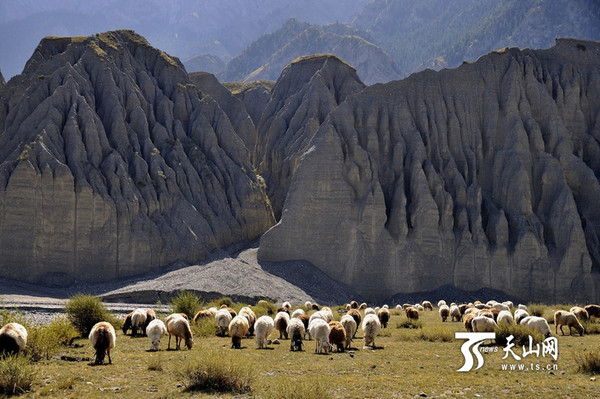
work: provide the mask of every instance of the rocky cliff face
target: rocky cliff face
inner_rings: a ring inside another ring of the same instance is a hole
[[[0,89],[6,84],[5,80],[0,70]]]
[[[88,37],[44,38],[22,72],[0,91],[0,274],[4,277],[54,284],[67,284],[73,280],[102,281],[143,272],[179,260],[192,262],[204,257],[213,249],[260,236],[273,222],[272,212],[252,168],[248,151],[217,102],[196,88],[177,59],[151,47],[143,38],[130,31],[116,31]]]
[[[600,212],[596,204],[600,195],[600,146],[597,141],[600,134],[600,43],[561,39],[550,50],[507,50],[486,55],[475,63],[440,72],[426,71],[404,80],[372,86],[347,97],[326,117],[322,115],[319,128],[300,153],[279,223],[262,236],[258,259],[273,261],[307,259],[330,276],[351,286],[367,298],[382,299],[398,292],[430,291],[447,283],[469,291],[489,286],[520,298],[550,301],[578,301],[599,300],[593,277],[600,273]],[[307,109],[320,109],[313,103],[322,97],[315,97],[307,103],[297,102]],[[295,125],[311,126],[313,119],[297,117]],[[289,126],[281,122],[280,135]],[[338,73],[337,82],[345,76]]]

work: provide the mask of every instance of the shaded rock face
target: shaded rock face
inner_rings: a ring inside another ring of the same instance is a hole
[[[257,169],[266,182],[268,194],[277,218],[281,215],[282,208],[293,176],[304,153],[308,150],[311,140],[328,115],[332,111],[351,94],[358,92],[365,87],[356,74],[354,69],[335,56],[329,55],[316,55],[297,59],[283,71],[272,92],[271,97],[263,112],[258,130],[258,144],[256,150]]]
[[[1,71],[0,72],[0,90],[6,83]]]
[[[222,84],[237,98],[244,103],[247,112],[251,118],[255,126],[258,126],[264,110],[267,104],[270,99],[272,90],[275,84],[275,81],[252,81],[250,82],[226,82]]]
[[[320,126],[304,152],[290,185],[280,222],[261,237],[259,260],[278,261],[298,259],[308,260],[332,277],[348,285],[365,297],[376,301],[399,292],[431,291],[446,284],[470,291],[488,287],[525,300],[562,301],[598,301],[594,280],[600,271],[600,211],[596,204],[600,195],[600,146],[597,139],[600,134],[600,43],[560,39],[554,48],[539,51],[511,49],[482,57],[475,63],[440,72],[425,71],[402,81],[372,86],[346,98]]]
[[[141,37],[131,31],[117,31],[86,37],[43,39],[21,74],[3,88],[0,103],[0,274],[6,278],[61,285],[77,280],[102,281],[139,273],[180,260],[190,262],[203,258],[213,249],[260,236],[273,222],[272,213],[251,166],[248,151],[226,115],[210,96],[203,96],[194,86],[178,60],[153,48]]]

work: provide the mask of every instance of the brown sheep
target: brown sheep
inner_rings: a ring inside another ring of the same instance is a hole
[[[433,307],[431,303],[431,302],[426,300],[422,302],[422,305],[425,310],[428,310],[433,311]]]
[[[577,319],[577,317],[573,313],[561,310],[555,312],[554,317],[555,329],[555,333],[558,334],[558,330],[559,326],[562,334],[564,337],[563,325],[569,326],[569,332],[571,336],[571,328],[575,328],[582,337],[584,333],[584,328]]]
[[[354,300],[350,302],[350,308],[353,309],[357,309],[359,308],[359,304],[355,301]]]
[[[146,320],[142,328],[143,335],[146,336],[147,334],[146,332],[147,328],[151,321],[152,321],[156,319],[156,315],[155,311],[151,309],[147,309],[146,312]]]
[[[355,309],[352,309],[346,313],[351,316],[355,321],[358,327],[359,325],[360,327],[362,320],[362,316],[359,310]],[[354,338],[356,334],[356,330],[354,334],[355,335],[351,338]]]
[[[346,341],[346,333],[345,329],[341,323],[337,321],[331,321],[329,324],[330,329],[329,338],[329,342],[331,346],[336,345],[337,347],[337,352],[343,352]]]
[[[193,335],[190,328],[189,324],[188,319],[184,318],[182,314],[175,313],[168,316],[166,320],[166,325],[169,336],[168,345],[168,349],[170,349],[171,334],[175,336],[175,349],[180,350],[181,341],[184,341],[187,348],[191,350],[193,346]]]
[[[377,313],[377,315],[381,323],[383,328],[387,328],[387,324],[388,324],[390,318],[390,314],[388,309],[384,308],[381,308]]]
[[[202,310],[198,311],[194,317],[194,323],[196,323],[205,318],[214,318],[215,316],[215,312],[212,310],[208,309],[206,310]]]
[[[95,324],[92,328],[89,337],[91,344],[95,351],[95,359],[94,364],[96,365],[103,364],[105,356],[108,355],[109,364],[112,364],[110,353],[110,350],[115,347],[116,340],[116,336],[114,328],[110,323],[101,321]]]
[[[405,309],[405,310],[407,318],[415,320],[418,320],[419,316],[419,313],[417,309],[411,306],[410,306]]]
[[[134,312],[135,311],[131,311],[128,315],[126,315],[124,322],[122,326],[122,330],[124,335],[126,335],[128,330],[132,328],[131,322],[131,318]]]
[[[462,304],[458,306],[458,307],[460,311],[461,315],[464,315],[466,310],[471,307],[470,305],[466,304]]]
[[[484,316],[495,320],[494,313],[490,310],[492,309],[485,309],[480,311],[479,311],[477,315],[480,316]]]
[[[275,328],[276,330],[280,332],[280,337],[278,338],[283,339],[284,335],[286,340],[288,337],[287,327],[290,320],[289,313],[287,312],[278,312],[274,320]]]
[[[471,321],[476,317],[475,314],[471,313],[472,314],[467,314],[463,316],[463,321],[465,329],[470,332],[473,332]]]
[[[593,317],[600,318],[600,307],[599,305],[591,304],[584,307],[584,308],[587,312],[589,316],[589,318]]]
[[[319,305],[315,303],[313,303],[311,307],[313,311],[314,310],[319,311],[320,309]]]
[[[412,307],[412,304],[406,303],[405,302],[402,306],[403,310],[405,310],[409,307]]]
[[[570,309],[571,314],[572,313],[575,314],[576,317],[580,320],[587,320],[589,319],[589,315],[587,311],[583,308],[581,307],[575,306]]]
[[[445,322],[449,316],[450,312],[449,313],[449,308],[447,305],[443,304],[444,305],[439,306],[439,312],[441,319],[442,317],[442,322]]]

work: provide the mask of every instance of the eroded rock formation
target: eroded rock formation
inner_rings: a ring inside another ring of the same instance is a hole
[[[488,55],[455,70],[425,71],[401,81],[369,87],[347,98],[325,118],[301,154],[286,197],[280,222],[262,236],[258,259],[273,261],[305,259],[370,299],[382,299],[398,292],[430,291],[447,283],[470,292],[486,286],[526,300],[561,301],[598,301],[594,278],[600,271],[600,208],[596,205],[600,197],[600,96],[600,43],[564,39],[548,50],[526,50],[510,49]],[[312,119],[297,117],[297,126],[311,126]],[[305,109],[321,109],[310,100]]]

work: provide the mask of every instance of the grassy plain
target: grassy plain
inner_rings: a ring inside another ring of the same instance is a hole
[[[36,377],[30,391],[21,397],[66,397],[77,398],[122,397],[170,398],[179,397],[243,397],[276,398],[329,397],[352,398],[435,397],[443,398],[462,397],[563,397],[582,398],[600,396],[600,381],[590,374],[578,372],[576,357],[600,348],[600,335],[558,336],[559,352],[557,362],[548,357],[531,355],[519,362],[512,359],[503,360],[503,347],[486,347],[493,352],[483,354],[486,363],[478,370],[457,373],[464,361],[460,348],[464,340],[454,340],[454,331],[465,331],[461,322],[441,322],[436,309],[421,313],[421,327],[406,328],[405,317],[394,309],[389,325],[376,340],[377,349],[363,349],[362,330],[358,332],[351,351],[318,355],[314,353],[314,341],[306,341],[303,352],[289,352],[289,340],[281,340],[279,345],[272,344],[268,350],[257,350],[254,339],[243,339],[242,350],[232,350],[230,338],[214,336],[211,322],[197,327],[193,350],[166,350],[168,337],[163,338],[160,352],[146,352],[150,344],[147,337],[132,338],[117,331],[117,346],[111,353],[112,365],[90,366],[94,354],[87,339],[79,338],[53,358],[35,362]],[[242,393],[222,393],[186,390],[185,365],[215,362],[234,367],[251,388]],[[541,370],[514,371],[501,370],[503,364],[524,364],[525,369],[538,364]],[[274,332],[271,339],[279,338],[278,333]],[[523,349],[513,348],[518,355]],[[341,316],[333,309],[337,319]]]

